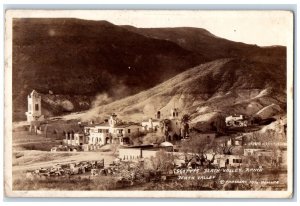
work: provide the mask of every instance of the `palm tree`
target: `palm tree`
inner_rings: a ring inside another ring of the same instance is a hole
[[[184,138],[186,137],[189,131],[189,124],[188,124],[191,118],[190,119],[190,115],[186,114],[182,116],[181,121],[181,137]]]

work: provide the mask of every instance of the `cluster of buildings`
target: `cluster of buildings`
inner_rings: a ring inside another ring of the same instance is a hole
[[[67,129],[59,130],[57,126],[52,129],[52,134],[59,136],[63,136],[65,145],[72,146],[79,146],[85,151],[93,150],[97,149],[106,144],[118,144],[127,147],[119,147],[119,158],[123,160],[128,160],[133,161],[142,158],[148,158],[154,156],[158,150],[175,153],[173,144],[169,142],[174,140],[174,136],[180,136],[182,133],[182,124],[178,109],[173,107],[168,118],[161,118],[162,116],[159,110],[154,117],[139,123],[128,122],[124,122],[119,119],[116,114],[112,114],[107,120],[102,123],[96,124],[78,123],[76,126],[72,125]],[[237,155],[220,154],[213,156],[215,165],[216,163],[219,167],[234,166],[240,166],[244,160],[245,157],[254,156],[261,158],[270,158],[270,161],[283,162],[284,155],[279,155],[276,161],[272,158],[273,152],[269,150],[261,149],[244,149],[244,154]],[[42,114],[41,101],[41,95],[34,90],[28,95],[28,110],[26,113],[27,120],[31,126],[35,124],[35,132],[42,132],[41,122],[45,120]],[[140,137],[140,133],[155,132],[160,132],[166,136],[165,142],[158,145],[150,145],[130,146],[132,137]],[[226,127],[247,127],[249,124],[248,119],[243,115],[232,115],[225,118]],[[243,146],[243,136],[236,136],[236,137],[228,139],[219,146],[226,147],[232,147]],[[216,133],[214,132],[198,133],[199,138],[209,140],[209,142],[215,142]],[[44,129],[47,137],[47,130],[52,127],[46,124]]]
[[[164,129],[168,130],[168,134],[167,140],[172,140],[174,135],[180,135],[181,125],[178,108],[173,108],[168,119],[168,125],[163,125],[160,111],[156,112],[155,118],[151,118],[140,123],[124,122],[119,119],[116,114],[112,114],[105,122],[96,124],[92,123],[88,124],[81,123],[77,125],[75,130],[69,128],[65,130],[63,129],[59,131],[58,127],[52,129],[54,134],[58,135],[60,132],[64,139],[64,144],[72,146],[82,146],[84,150],[92,150],[104,145],[113,143],[123,145],[130,145],[130,139],[134,136],[138,137],[141,132],[156,132],[161,131]],[[32,124],[36,133],[42,133],[43,131],[47,132],[45,128],[40,125],[44,118],[42,114],[41,99],[41,95],[34,90],[28,95],[28,111],[26,112],[27,120],[32,128]],[[51,126],[47,125],[48,131]]]

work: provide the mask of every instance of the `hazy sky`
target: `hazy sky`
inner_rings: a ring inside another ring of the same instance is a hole
[[[287,46],[287,39],[289,38],[292,31],[292,13],[284,11],[165,11],[124,11],[109,11],[105,10],[91,11],[80,11],[70,10],[68,11],[53,11],[45,13],[41,11],[27,12],[19,14],[22,16],[39,17],[72,17],[97,20],[106,20],[118,25],[132,25],[138,27],[193,27],[204,28],[217,36],[235,41],[244,42],[250,44],[256,44],[261,46],[280,45]]]

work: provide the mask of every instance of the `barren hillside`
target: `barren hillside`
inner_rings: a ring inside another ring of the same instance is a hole
[[[229,114],[237,113],[248,114],[264,114],[264,118],[276,115],[282,113],[286,110],[285,74],[273,71],[283,71],[281,67],[285,65],[277,65],[238,59],[227,58],[205,63],[181,73],[170,79],[150,89],[129,97],[104,105],[95,108],[90,111],[68,116],[65,118],[80,118],[84,120],[104,118],[110,113],[115,112],[124,119],[130,121],[138,121],[149,117],[153,117],[157,111],[161,111],[163,116],[167,117],[171,108],[175,106],[180,109],[181,114],[188,113],[192,115],[194,123],[211,119],[218,113]],[[267,109],[269,112],[262,112]]]
[[[14,121],[24,120],[27,107],[26,96],[34,89],[43,94],[43,108],[46,115],[50,116],[85,110],[97,105],[105,104],[137,93],[151,88],[187,70],[200,64],[222,58],[234,58],[241,59],[241,64],[233,65],[232,69],[223,74],[219,72],[215,73],[201,70],[201,86],[196,88],[197,96],[195,105],[217,94],[216,92],[223,91],[229,92],[233,89],[243,88],[246,93],[251,92],[256,84],[262,86],[263,79],[256,76],[262,71],[255,71],[255,67],[268,70],[263,75],[271,75],[279,74],[276,80],[272,76],[272,81],[275,86],[285,77],[285,65],[286,51],[285,47],[261,47],[235,42],[220,38],[201,28],[166,28],[144,29],[127,26],[118,26],[105,21],[93,21],[69,18],[59,19],[36,18],[20,19],[15,18],[13,24],[13,117]],[[231,75],[239,79],[238,83],[227,82]],[[247,77],[242,75],[248,66],[252,68]],[[185,99],[178,92],[172,99]],[[255,85],[243,85],[243,80],[250,81]],[[182,91],[184,95],[191,95],[186,88]],[[157,103],[154,109],[165,107]],[[193,108],[188,104],[184,109]],[[168,100],[170,95],[164,94]],[[246,91],[248,86],[251,91]],[[238,71],[233,71],[237,67]],[[222,80],[222,85],[218,82]],[[175,82],[179,85],[183,83]]]

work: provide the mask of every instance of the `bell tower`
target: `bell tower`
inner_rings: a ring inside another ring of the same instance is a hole
[[[33,90],[28,96],[27,98],[28,104],[28,111],[26,113],[27,118],[27,122],[42,120],[44,119],[43,114],[42,116],[41,105],[41,96],[37,91]]]
[[[110,117],[109,122],[110,127],[114,128],[117,124],[117,115],[113,113]]]

